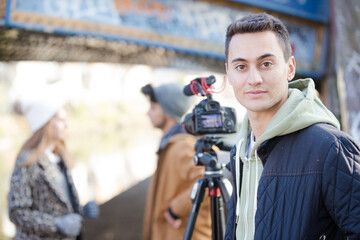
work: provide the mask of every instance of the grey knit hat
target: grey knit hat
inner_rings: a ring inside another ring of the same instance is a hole
[[[166,113],[173,118],[178,122],[180,122],[183,116],[189,109],[193,104],[193,98],[184,95],[183,90],[184,86],[178,83],[166,83],[152,88],[153,89],[156,101],[158,102],[164,111]]]

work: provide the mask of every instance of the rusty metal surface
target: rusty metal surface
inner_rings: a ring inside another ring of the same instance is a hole
[[[59,35],[24,30],[12,28],[0,27],[0,61],[22,61],[27,60],[67,62],[101,62],[131,64],[144,64],[157,67],[172,67],[181,69],[200,70],[210,70],[216,72],[224,72],[224,60],[189,54],[181,52],[177,52],[158,47],[152,47],[137,45],[132,43],[109,41],[102,39],[79,36]]]

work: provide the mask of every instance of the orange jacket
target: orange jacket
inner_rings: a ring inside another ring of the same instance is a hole
[[[176,134],[171,139],[166,147],[162,151],[159,158],[157,169],[151,180],[148,192],[144,218],[143,235],[143,240],[170,240],[183,239],[183,237],[192,205],[190,197],[193,186],[203,176],[205,167],[201,166],[195,166],[193,162],[193,157],[195,153],[194,148],[196,140],[194,137],[188,134]],[[200,208],[196,221],[192,239],[199,240],[211,239],[211,225],[210,200],[206,193]],[[180,217],[182,224],[179,229],[175,229],[168,223],[164,217],[164,213],[170,207],[174,214]]]

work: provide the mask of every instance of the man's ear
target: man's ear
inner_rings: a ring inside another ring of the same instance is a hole
[[[293,78],[294,78],[296,69],[296,64],[294,56],[291,56],[289,59],[287,65],[288,63],[288,68],[287,79],[289,83]]]

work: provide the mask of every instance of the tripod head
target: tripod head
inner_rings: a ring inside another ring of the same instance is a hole
[[[225,168],[227,168],[230,170],[228,165],[219,163],[216,151],[213,148],[213,146],[217,146],[220,150],[229,151],[230,151],[232,147],[232,143],[226,143],[226,142],[222,140],[221,136],[206,135],[199,139],[198,139],[195,145],[195,150],[196,152],[194,156],[194,164],[197,166],[205,166],[206,171],[210,170],[211,171],[219,171]]]

